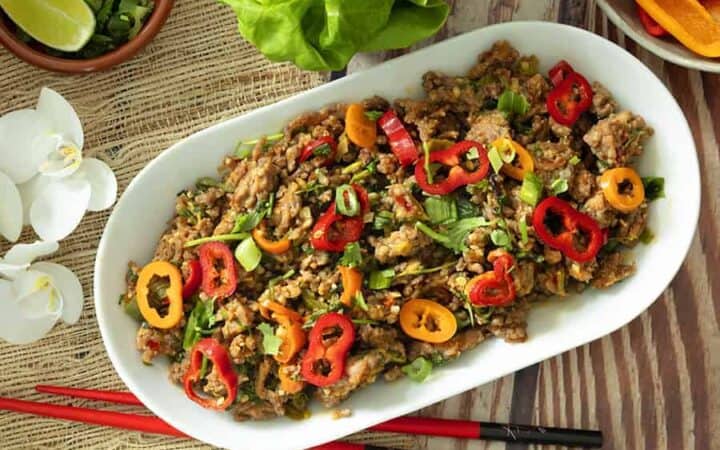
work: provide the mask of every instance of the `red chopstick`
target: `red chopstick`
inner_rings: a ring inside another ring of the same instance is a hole
[[[378,431],[472,439],[481,439],[553,445],[577,446],[591,448],[601,447],[603,442],[602,432],[593,430],[583,430],[470,421],[406,416],[398,418],[370,427],[371,430]],[[0,403],[0,408],[98,424],[149,432],[179,436],[186,436],[157,417],[102,411],[85,408],[77,408],[0,398],[0,400],[19,403]],[[57,386],[39,385],[35,387],[38,392],[119,403],[144,406],[137,397],[128,392],[85,389]],[[329,443],[330,447],[317,447],[318,450],[360,450],[381,449],[381,447],[333,442]],[[72,414],[68,412],[67,408],[73,410]],[[152,429],[145,427],[147,422]],[[49,409],[53,414],[48,414]],[[59,410],[55,408],[66,408]]]

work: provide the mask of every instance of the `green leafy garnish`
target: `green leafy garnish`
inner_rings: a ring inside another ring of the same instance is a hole
[[[639,237],[639,241],[646,245],[651,243],[654,239],[655,235],[654,234],[650,228],[646,227],[642,232]]]
[[[377,290],[386,289],[390,287],[395,276],[395,272],[392,268],[388,269],[373,271],[370,274],[368,282],[368,286],[370,289]]]
[[[271,193],[268,199],[260,204],[254,211],[248,213],[236,215],[235,224],[232,230],[232,233],[244,232],[248,232],[252,230],[267,216],[271,213],[274,205],[274,200],[275,194]]]
[[[441,28],[449,12],[449,7],[444,0],[366,0],[360,1],[328,0],[320,2],[315,0],[273,1],[243,0],[221,0],[235,11],[238,21],[238,29],[243,36],[257,47],[271,61],[291,61],[302,69],[321,71],[339,70],[345,67],[355,52],[405,48],[432,35]]]
[[[276,284],[280,282],[288,279],[295,275],[296,271],[294,269],[290,269],[283,274],[282,275],[271,278],[268,282],[268,286],[271,287],[275,286]]]
[[[503,230],[497,229],[491,232],[490,236],[491,240],[496,246],[501,247],[508,247],[510,244],[510,238],[507,232]]]
[[[424,204],[424,208],[430,220],[434,224],[447,224],[455,221],[458,219],[458,215],[456,202],[451,196],[430,196],[425,199]]]
[[[213,242],[220,241],[218,242],[237,241],[242,240],[247,238],[249,234],[245,232],[239,233],[235,232],[230,234],[217,235],[200,238],[188,241],[184,243],[184,247],[187,248],[192,247],[209,242]]]
[[[464,241],[471,232],[476,228],[491,225],[484,217],[474,217],[459,220],[446,226],[444,232],[438,232],[421,222],[416,222],[416,228],[421,231],[429,237],[438,242],[447,248],[458,253],[465,251],[467,247]]]
[[[642,181],[644,188],[645,192],[645,196],[648,202],[654,201],[659,198],[665,198],[664,187],[664,183],[665,181],[663,177],[654,177],[642,177]]]
[[[504,164],[504,162],[497,149],[493,146],[491,146],[487,156],[491,164],[493,170],[496,174],[500,172],[501,169]]]
[[[479,216],[480,212],[479,207],[464,197],[459,195],[456,199],[456,206],[458,218],[463,219]]]
[[[569,164],[574,165],[576,165],[581,162],[581,159],[576,155],[574,155],[570,158],[569,163]]]
[[[270,355],[277,355],[279,351],[279,348],[282,342],[280,338],[276,336],[272,326],[264,322],[257,326],[257,328],[263,335],[262,346],[263,350],[263,354]]]
[[[373,222],[373,229],[378,230],[385,230],[393,225],[394,217],[392,213],[388,211],[380,211],[374,215]]]
[[[243,159],[248,157],[252,152],[255,146],[261,139],[254,139],[247,141],[242,141],[237,144],[235,151],[235,157],[238,159]],[[271,144],[276,141],[280,140],[285,135],[282,133],[278,133],[274,134],[265,136],[265,144]]]
[[[332,151],[332,150],[329,144],[322,144],[312,149],[312,154],[315,156],[329,156]]]
[[[568,189],[568,183],[567,179],[563,178],[559,178],[552,181],[550,188],[554,195],[557,195],[566,192]]]
[[[368,306],[365,300],[364,296],[361,291],[358,291],[355,296],[354,299],[354,305],[363,310],[364,311],[368,311]]]
[[[362,256],[360,246],[358,242],[354,242],[346,245],[343,254],[338,261],[338,265],[349,267],[357,267],[362,265]]]
[[[423,357],[418,357],[409,364],[402,366],[401,370],[412,380],[418,382],[423,382],[431,374],[433,367],[433,363]]]
[[[367,118],[372,121],[376,121],[381,117],[382,117],[384,113],[383,111],[373,110],[369,110],[364,113]]]
[[[370,176],[375,173],[376,173],[377,169],[376,169],[378,161],[374,160],[367,164],[365,169],[353,175],[349,183],[354,183],[362,180]]]
[[[427,142],[423,142],[422,145],[423,153],[424,157],[423,162],[423,167],[426,174],[428,184],[433,184],[434,180],[434,172],[432,169],[430,161],[430,153],[431,151],[430,146]]]
[[[497,109],[503,112],[507,115],[524,115],[529,111],[530,106],[527,100],[523,95],[507,89],[502,93],[498,99]]]
[[[542,180],[533,173],[529,172],[524,177],[519,196],[522,201],[532,206],[535,206],[539,200],[542,194],[543,186]]]
[[[189,316],[185,326],[183,340],[183,349],[188,350],[192,348],[202,337],[212,333],[212,329],[216,322],[214,310],[214,299],[210,299],[206,301],[198,299],[194,307]]]

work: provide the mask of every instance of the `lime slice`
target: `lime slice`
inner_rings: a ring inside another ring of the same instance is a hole
[[[33,38],[43,44],[54,49],[69,52],[80,50],[88,41],[95,31],[95,16],[84,0],[0,0],[0,8],[24,31]]]

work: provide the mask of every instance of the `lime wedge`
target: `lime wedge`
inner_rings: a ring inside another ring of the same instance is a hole
[[[13,22],[34,39],[47,46],[59,50],[69,52],[80,50],[88,41],[95,31],[95,16],[84,0],[0,0],[0,6]]]

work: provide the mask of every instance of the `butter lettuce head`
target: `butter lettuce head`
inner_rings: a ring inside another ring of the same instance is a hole
[[[435,34],[446,20],[450,8],[444,0],[219,0],[233,8],[236,14],[240,33],[272,61],[291,61],[299,67],[308,70],[339,70],[346,66],[353,55],[359,51],[373,51],[402,48]]]

